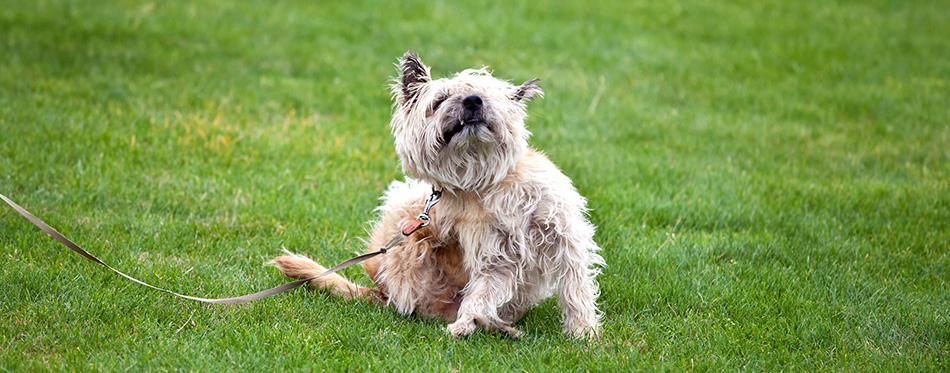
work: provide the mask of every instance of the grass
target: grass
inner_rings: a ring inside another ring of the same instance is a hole
[[[519,81],[540,77],[547,96],[530,107],[532,144],[548,153],[588,198],[608,267],[600,278],[605,324],[601,340],[580,343],[561,336],[556,303],[541,303],[518,325],[529,335],[518,343],[482,333],[462,342],[448,338],[442,325],[360,303],[345,303],[305,289],[248,304],[216,307],[178,299],[130,283],[71,253],[4,206],[0,210],[0,370],[464,370],[857,370],[947,371],[950,331],[950,12],[938,1],[633,1],[517,3],[226,1],[175,2],[0,1],[0,190],[115,267],[156,285],[199,296],[222,297],[257,291],[286,281],[273,269],[260,265],[286,247],[334,264],[357,252],[380,191],[400,173],[388,128],[390,103],[386,87],[396,57],[413,47],[438,75],[488,64],[503,78]],[[346,275],[368,284],[358,268]]]

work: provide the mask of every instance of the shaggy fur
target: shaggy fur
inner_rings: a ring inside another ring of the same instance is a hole
[[[575,337],[593,336],[599,332],[598,287],[595,277],[604,263],[593,240],[594,228],[586,218],[586,202],[566,176],[542,154],[527,147],[528,132],[524,126],[526,103],[542,93],[536,79],[517,86],[492,77],[486,69],[465,70],[451,78],[431,80],[430,70],[411,49],[399,60],[400,75],[392,87],[396,106],[391,123],[396,149],[405,171],[411,176],[406,182],[394,181],[383,196],[380,217],[369,237],[369,250],[381,247],[417,217],[433,185],[444,189],[442,201],[431,210],[432,223],[413,234],[386,253],[364,262],[364,268],[378,288],[358,287],[337,274],[314,280],[309,285],[347,299],[360,297],[392,306],[401,313],[449,320],[448,332],[460,338],[482,328],[517,337],[522,333],[512,327],[528,309],[554,294],[562,311],[564,331]],[[324,268],[309,259],[289,254],[272,261],[289,277],[304,278],[321,272]]]

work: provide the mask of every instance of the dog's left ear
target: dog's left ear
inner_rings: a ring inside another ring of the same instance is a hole
[[[431,81],[430,68],[423,64],[417,53],[410,49],[399,60],[398,66],[400,75],[392,88],[397,98],[399,105],[403,105],[414,100],[418,94],[422,85]]]
[[[532,79],[527,81],[517,88],[515,92],[511,95],[511,99],[517,101],[521,101],[526,102],[531,100],[536,96],[543,97],[543,91],[536,83],[540,81],[540,79]]]

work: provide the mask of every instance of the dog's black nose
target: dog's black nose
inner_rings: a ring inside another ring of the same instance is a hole
[[[472,112],[476,111],[482,107],[483,105],[482,99],[476,95],[471,95],[464,98],[462,102],[464,108]]]

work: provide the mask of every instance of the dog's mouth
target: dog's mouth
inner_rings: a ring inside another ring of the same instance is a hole
[[[443,144],[449,144],[453,137],[454,137],[462,131],[463,131],[466,126],[470,126],[485,125],[485,120],[478,118],[471,118],[461,121],[460,121],[453,126],[446,130],[443,134]]]

